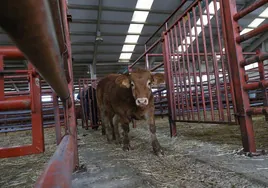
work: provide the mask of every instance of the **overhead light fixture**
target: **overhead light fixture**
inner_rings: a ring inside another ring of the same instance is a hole
[[[139,39],[139,35],[127,35],[125,41],[125,43],[137,43],[138,39]]]
[[[263,18],[256,18],[247,26],[250,27],[255,28],[259,26],[265,19]]]
[[[246,28],[244,29],[240,32],[240,35],[242,35],[248,32],[254,30],[250,28]]]
[[[143,28],[144,24],[130,24],[128,31],[128,33],[131,33],[140,34]]]
[[[268,7],[258,16],[261,17],[268,18]]]
[[[137,43],[140,35],[144,26],[144,22],[146,21],[149,14],[149,11],[134,11],[131,22],[136,22],[136,24],[130,24],[129,26],[128,33],[134,34],[138,34],[136,35],[127,35],[125,39],[125,43]],[[120,54],[119,61],[120,62],[125,61],[123,62],[129,61],[132,55],[132,53],[123,53],[126,52],[133,52],[135,47],[135,45],[131,45],[125,44],[122,48],[122,53]],[[135,8],[138,9],[150,10],[154,0],[138,0]]]
[[[132,18],[132,21],[135,22],[141,22],[141,23],[146,21],[147,18],[149,13],[148,11],[134,11]]]
[[[101,36],[101,32],[99,31],[97,31],[96,39],[94,39],[98,42],[103,42],[103,38]]]
[[[132,53],[121,53],[119,59],[130,59],[132,55]]]
[[[122,52],[124,52],[129,51],[127,52],[131,51],[134,51],[135,45],[123,45]]]
[[[148,9],[146,10],[151,9],[152,3],[153,5],[154,0],[138,0],[136,5],[136,9]]]

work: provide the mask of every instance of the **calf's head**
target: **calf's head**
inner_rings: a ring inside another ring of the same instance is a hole
[[[144,107],[148,105],[150,96],[151,96],[151,89],[152,85],[159,85],[160,83],[164,83],[164,74],[160,73],[157,73],[153,74],[149,71],[142,69],[138,69],[128,74],[123,74],[119,76],[116,80],[116,84],[117,84],[121,87],[125,88],[129,88],[132,90],[132,94],[135,100],[137,106]]]

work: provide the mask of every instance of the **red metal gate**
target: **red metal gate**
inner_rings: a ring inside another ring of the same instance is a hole
[[[13,157],[39,153],[44,152],[44,143],[43,124],[41,102],[41,94],[40,79],[38,74],[31,64],[28,65],[28,70],[24,70],[8,71],[4,70],[4,58],[24,57],[20,51],[15,48],[8,48],[2,47],[0,50],[0,111],[21,110],[31,110],[31,116],[32,128],[32,145],[17,146],[13,147],[0,148],[0,158]],[[28,95],[12,96],[5,96],[4,89],[5,78],[14,78],[19,77],[23,78],[27,77],[29,81],[30,91]]]
[[[229,61],[233,63],[232,64],[231,71],[237,105],[237,111],[236,115],[239,121],[242,135],[242,139],[244,151],[255,152],[256,150],[253,127],[252,119],[252,115],[263,114],[267,114],[267,107],[250,107],[250,102],[249,98],[248,91],[257,89],[261,88],[265,88],[268,86],[268,82],[265,78],[264,74],[263,61],[264,60],[268,59],[268,54],[259,52],[251,57],[244,56],[242,48],[241,43],[267,31],[268,29],[268,24],[264,24],[252,30],[247,33],[241,35],[240,27],[238,23],[239,20],[251,12],[268,3],[267,0],[261,0],[257,1],[251,5],[239,12],[237,12],[235,0],[222,0],[221,3],[224,19],[225,30],[229,32],[225,36],[228,42],[226,47],[227,49]],[[249,77],[249,71],[245,71],[245,66],[255,63],[256,62],[258,63],[259,79]]]

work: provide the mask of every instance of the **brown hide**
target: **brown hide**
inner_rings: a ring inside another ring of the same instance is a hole
[[[120,142],[119,134],[118,129],[118,123],[120,123],[124,132],[123,145],[124,143],[124,149],[129,149],[129,141],[128,136],[129,128],[129,124],[132,118],[139,120],[142,119],[146,119],[150,127],[151,134],[153,147],[154,151],[158,153],[160,150],[160,146],[157,140],[155,135],[154,112],[154,102],[151,87],[152,84],[158,84],[164,82],[164,75],[159,73],[153,74],[146,70],[139,69],[134,71],[129,74],[111,74],[99,81],[97,88],[97,100],[98,104],[101,114],[102,122],[106,125],[102,127],[105,128],[106,133],[108,141],[112,140],[111,139],[111,133],[115,134],[116,140]]]

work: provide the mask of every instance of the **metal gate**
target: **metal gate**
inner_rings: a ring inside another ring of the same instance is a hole
[[[267,3],[267,0],[261,0],[257,2],[237,13],[235,0],[223,0],[219,1],[215,0],[195,0],[177,20],[176,22],[163,33],[163,49],[164,61],[168,91],[168,98],[170,106],[170,119],[172,136],[176,136],[176,127],[175,122],[180,121],[192,122],[240,124],[242,135],[244,151],[248,151],[252,152],[256,151],[251,115],[263,113],[267,115],[267,107],[254,108],[250,107],[249,90],[267,87],[268,83],[265,79],[264,69],[262,61],[268,58],[266,53],[243,52],[240,44],[244,41],[249,39],[263,32],[268,29],[267,23],[247,33],[240,36],[240,28],[237,21],[254,10]],[[258,72],[260,72],[259,80],[254,77],[253,82],[245,71],[244,67],[258,61]],[[267,97],[264,89],[263,91],[264,95],[267,103]]]

